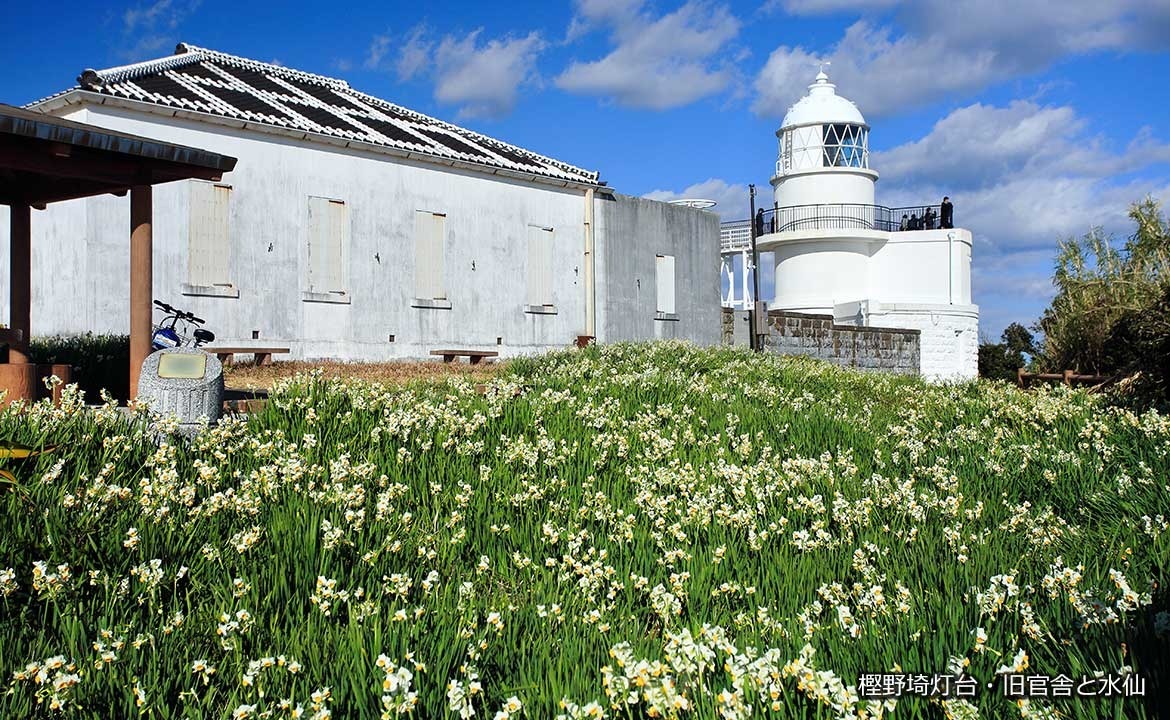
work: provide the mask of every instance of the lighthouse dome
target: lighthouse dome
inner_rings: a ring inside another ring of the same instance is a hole
[[[816,124],[839,124],[866,125],[864,118],[854,103],[836,93],[836,86],[830,82],[826,73],[822,70],[816,77],[814,83],[808,86],[809,92],[789,109],[782,122],[781,129]]]

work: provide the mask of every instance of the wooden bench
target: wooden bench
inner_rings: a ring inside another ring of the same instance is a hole
[[[430,354],[437,356],[443,356],[443,363],[449,363],[454,361],[455,357],[467,357],[472,365],[478,364],[485,358],[491,358],[499,356],[497,351],[464,350],[442,349],[444,350],[432,350]]]
[[[211,354],[215,354],[223,365],[231,365],[236,354],[254,354],[254,365],[263,366],[271,364],[273,354],[286,354],[290,352],[290,348],[266,347],[204,347],[205,351]]]

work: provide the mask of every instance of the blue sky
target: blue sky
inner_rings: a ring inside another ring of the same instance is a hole
[[[944,193],[954,198],[957,223],[975,232],[974,286],[984,335],[994,339],[1009,321],[1033,322],[1051,297],[1050,272],[1057,241],[1099,225],[1121,237],[1131,231],[1124,214],[1129,203],[1149,194],[1166,202],[1170,191],[1170,0],[950,0],[759,0],[754,2],[579,0],[528,2],[226,2],[203,0],[12,3],[0,17],[0,101],[21,105],[70,86],[81,71],[168,55],[179,41],[345,79],[359,89],[592,170],[623,193],[661,197],[713,197],[727,220],[747,216],[747,183],[767,194],[776,151],[774,132],[786,108],[803,93],[823,58],[840,93],[856,102],[869,121],[879,203],[893,206],[936,202]]]

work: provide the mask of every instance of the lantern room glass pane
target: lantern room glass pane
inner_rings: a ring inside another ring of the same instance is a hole
[[[868,135],[867,129],[862,126],[846,124],[828,124],[823,126],[823,165],[827,167],[849,167],[864,168],[868,167],[867,145]]]

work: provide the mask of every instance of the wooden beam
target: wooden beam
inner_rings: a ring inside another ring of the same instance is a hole
[[[123,156],[76,147],[70,155],[61,155],[60,143],[32,142],[0,136],[0,163],[7,169],[60,179],[71,178],[125,186],[166,182],[185,178],[220,179],[223,172],[210,168],[191,168],[162,160]]]
[[[130,218],[131,222],[130,255],[130,393],[131,401],[137,398],[141,366],[151,349],[153,285],[152,250],[152,187],[147,184],[133,187],[130,193]]]
[[[0,204],[29,204],[35,206],[42,206],[50,203],[105,194],[124,194],[132,186],[128,184],[112,184],[70,178],[55,180],[39,176],[35,177],[26,175],[23,182],[0,183]]]
[[[28,363],[27,342],[30,335],[31,297],[31,210],[28,204],[18,204],[10,206],[10,327],[14,330],[20,331],[23,339],[9,346],[9,363]]]
[[[60,179],[81,179],[113,184],[146,184],[151,182],[150,163],[115,157],[104,158],[78,152],[64,157],[55,154],[50,143],[21,143],[0,139],[0,151],[3,155],[3,166],[9,170]]]

